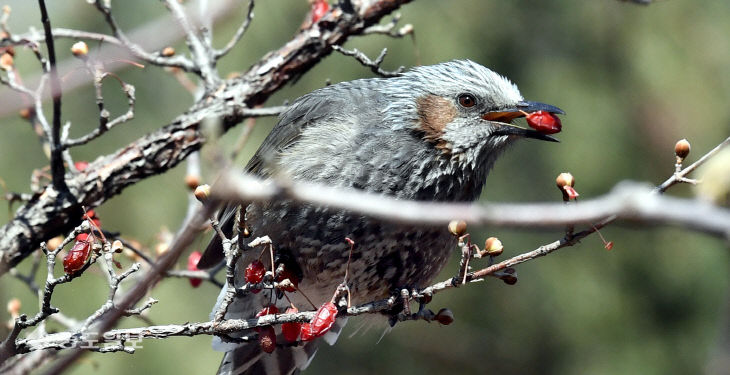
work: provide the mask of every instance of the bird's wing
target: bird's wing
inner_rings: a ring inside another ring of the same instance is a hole
[[[245,168],[247,172],[263,177],[269,176],[272,172],[271,167],[280,153],[296,143],[305,128],[316,124],[321,120],[341,114],[348,105],[344,98],[325,88],[311,93],[298,99],[285,111],[280,115],[278,123],[267,136],[255,154],[250,160]]]
[[[278,122],[262,143],[258,150],[250,160],[245,168],[246,172],[262,177],[269,177],[273,172],[272,167],[280,153],[296,143],[304,129],[330,116],[335,116],[342,113],[345,109],[346,103],[342,95],[336,95],[337,90],[327,87],[308,94],[296,100],[280,116]],[[215,235],[210,242],[198,263],[198,268],[203,269],[212,268],[221,262],[224,257],[221,240]],[[218,218],[222,231],[227,235],[231,234],[236,209],[239,205],[228,204],[221,210]]]

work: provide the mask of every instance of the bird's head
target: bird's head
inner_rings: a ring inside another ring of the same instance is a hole
[[[432,143],[447,154],[460,155],[467,153],[480,153],[499,150],[512,141],[519,138],[530,138],[558,142],[555,138],[543,133],[512,124],[512,120],[524,116],[528,113],[540,110],[555,114],[564,114],[559,108],[546,104],[524,100],[516,86],[507,79],[483,66],[468,60],[456,60],[434,65],[417,67],[396,78],[397,83],[392,88],[391,97],[395,98],[385,109],[385,117],[392,119],[391,123],[398,127],[408,126],[422,134],[424,138]],[[409,121],[402,121],[404,117]]]

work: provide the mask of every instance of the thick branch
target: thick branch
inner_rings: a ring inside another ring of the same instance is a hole
[[[269,53],[239,78],[226,81],[226,90],[204,98],[170,124],[153,133],[141,138],[113,154],[98,158],[82,173],[68,178],[67,182],[75,201],[59,196],[53,187],[48,187],[20,208],[13,219],[0,229],[0,276],[26,257],[41,241],[63,233],[79,223],[82,215],[80,205],[95,207],[122,191],[125,187],[156,174],[162,173],[175,166],[193,151],[199,149],[204,141],[199,131],[199,124],[204,119],[210,117],[223,119],[223,130],[227,130],[247,117],[247,112],[254,106],[263,102],[285,84],[301,76],[331,51],[331,45],[342,43],[351,36],[361,34],[365,28],[376,23],[383,17],[411,0],[381,0],[366,2],[358,15],[339,11],[330,13],[317,24],[296,34],[291,41],[278,50]]]
[[[473,225],[484,225],[510,227],[560,227],[565,225],[596,222],[608,217],[650,224],[661,223],[672,223],[725,238],[730,237],[730,211],[698,200],[675,198],[655,194],[648,186],[629,182],[619,184],[611,193],[595,199],[585,200],[573,205],[558,203],[508,204],[475,204],[405,201],[356,190],[344,190],[318,184],[299,182],[276,183],[272,181],[265,181],[252,176],[229,172],[212,189],[213,196],[223,201],[239,202],[266,201],[282,197],[309,203],[354,211],[385,220],[402,223],[429,225],[446,225],[450,220],[461,219]]]

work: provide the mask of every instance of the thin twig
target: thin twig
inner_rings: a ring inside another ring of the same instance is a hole
[[[60,136],[61,126],[61,98],[62,92],[56,64],[56,60],[55,47],[50,19],[47,12],[44,0],[38,0],[41,16],[41,20],[45,34],[45,40],[48,53],[49,69],[53,102],[53,115],[50,141],[51,147],[51,158],[50,162],[53,185],[56,191],[63,193],[68,191],[64,176],[65,170],[63,160],[63,149]]]
[[[87,62],[87,66],[90,73],[95,77],[94,82],[97,105],[99,109],[99,126],[89,133],[77,139],[64,140],[63,145],[65,149],[85,144],[102,135],[117,125],[131,120],[134,116],[134,112],[136,99],[134,86],[125,82],[113,73],[102,72],[100,66],[91,62]],[[105,107],[102,92],[102,86],[103,80],[107,77],[113,77],[121,84],[122,90],[127,98],[128,104],[128,108],[127,112],[109,121],[109,112]]]
[[[205,38],[201,37],[195,30],[189,20],[182,6],[177,0],[162,0],[182,28],[186,35],[186,42],[191,53],[196,67],[196,71],[205,83],[206,91],[213,91],[219,84],[220,78],[215,67],[215,60],[213,56],[212,48]]]
[[[388,71],[384,70],[380,67],[387,53],[387,48],[384,48],[375,60],[371,60],[363,53],[356,49],[351,50],[347,50],[338,45],[333,45],[332,48],[346,56],[354,57],[359,62],[363,65],[370,68],[372,72],[383,77],[395,77],[400,75],[405,68],[402,66],[395,71]]]
[[[127,50],[135,57],[152,64],[160,66],[177,67],[188,72],[199,74],[199,69],[192,61],[182,56],[177,55],[166,57],[162,56],[158,53],[148,53],[140,46],[130,41],[118,25],[111,12],[111,8],[106,6],[103,0],[97,0],[93,3],[99,11],[103,14],[114,35]]]
[[[245,20],[237,30],[235,34],[231,39],[222,49],[216,50],[213,52],[215,60],[219,59],[229,53],[232,49],[240,40],[243,36],[247,30],[254,16],[253,10],[254,8],[254,0],[249,0],[246,16]]]
[[[688,166],[682,170],[674,174],[655,189],[656,192],[661,193],[665,192],[668,188],[680,182],[685,179],[687,175],[703,164],[722,149],[730,144],[730,137],[729,137],[708,152],[695,162]]]

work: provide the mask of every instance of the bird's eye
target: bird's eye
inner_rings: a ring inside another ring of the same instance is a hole
[[[467,108],[472,107],[476,104],[476,99],[474,95],[468,93],[464,93],[459,95],[458,100],[459,104],[463,107]]]

